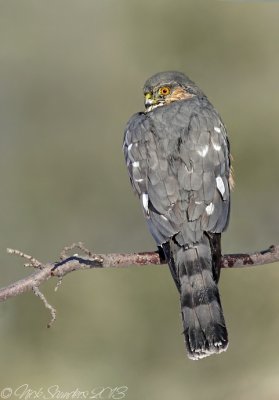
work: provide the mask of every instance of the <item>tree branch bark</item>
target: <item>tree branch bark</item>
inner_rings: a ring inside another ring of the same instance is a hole
[[[137,253],[130,253],[94,254],[84,247],[82,243],[78,243],[64,248],[61,253],[59,262],[49,263],[44,264],[33,257],[26,254],[18,250],[8,249],[8,253],[20,256],[29,261],[25,266],[31,267],[36,270],[30,275],[7,286],[0,289],[0,302],[19,295],[25,292],[32,291],[42,300],[46,308],[50,309],[51,315],[51,320],[49,326],[55,321],[55,310],[47,301],[43,294],[39,291],[38,287],[52,277],[60,278],[56,287],[61,283],[61,278],[73,271],[98,268],[117,268],[131,266],[140,266],[155,265],[160,266],[166,263],[158,251]],[[243,254],[231,254],[223,255],[222,260],[222,268],[234,268],[251,267],[273,263],[279,261],[279,245],[271,245],[268,249],[258,252]],[[76,254],[69,256],[68,252],[76,248],[82,251],[82,255]]]

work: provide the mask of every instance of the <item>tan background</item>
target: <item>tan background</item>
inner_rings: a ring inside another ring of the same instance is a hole
[[[258,250],[278,241],[279,223],[278,205],[279,195],[278,173],[279,3],[268,3],[168,0],[139,1],[121,0],[40,0],[0,0],[0,171],[1,193],[0,222],[0,252],[1,286],[28,274],[19,261],[6,255],[5,247],[15,247],[32,254],[43,261],[55,260],[64,245],[81,240],[98,252],[150,250],[155,247],[145,225],[139,205],[130,188],[121,150],[124,125],[131,114],[143,108],[141,88],[146,78],[159,70],[174,69],[184,71],[203,88],[223,117],[230,134],[237,184],[233,196],[231,223],[223,241],[224,253]],[[58,319],[51,331],[45,328],[49,316],[40,301],[29,293],[0,305],[0,390],[8,386],[14,389],[25,382],[33,391],[55,385],[68,392],[74,389],[89,390],[97,386],[129,386],[128,398],[133,400],[206,399],[272,400],[279,398],[279,273],[278,264],[252,269],[223,271],[220,286],[230,338],[230,348],[225,354],[196,362],[186,359],[176,290],[166,267],[82,272],[67,275],[58,292],[54,293],[54,281],[43,287],[49,301],[58,308]]]

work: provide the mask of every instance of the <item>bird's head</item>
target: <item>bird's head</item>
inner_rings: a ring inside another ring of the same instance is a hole
[[[145,98],[145,108],[147,112],[151,111],[160,106],[162,106],[170,103],[176,101],[188,99],[196,95],[203,95],[202,91],[198,88],[194,82],[190,80],[187,76],[182,73],[174,71],[168,71],[166,72],[161,72],[154,75],[146,81],[143,89]]]

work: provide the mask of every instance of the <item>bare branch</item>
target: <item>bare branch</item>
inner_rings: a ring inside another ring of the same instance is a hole
[[[69,246],[65,246],[63,250],[61,251],[60,256],[60,260],[65,260],[68,256],[69,251],[70,251],[76,248],[76,249],[80,250],[86,255],[90,257],[91,255],[92,257],[92,253],[86,248],[82,242],[77,242],[79,243],[74,243]]]
[[[35,295],[39,297],[42,301],[46,308],[50,310],[51,315],[51,319],[47,326],[49,329],[54,322],[55,322],[56,318],[56,309],[49,304],[46,298],[43,294],[39,289],[38,287],[34,286],[32,289]]]
[[[62,278],[67,274],[73,271],[98,268],[117,268],[131,266],[140,266],[155,265],[160,266],[166,263],[159,252],[155,251],[151,252],[135,253],[129,253],[95,254],[84,247],[83,243],[77,243],[63,249],[59,262],[43,264],[35,258],[24,253],[18,250],[8,249],[8,253],[22,257],[29,261],[29,265],[37,270],[29,276],[0,289],[0,301],[4,301],[11,297],[17,296],[25,292],[32,291],[42,300],[46,308],[50,309],[51,315],[51,320],[48,326],[51,326],[56,317],[56,311],[48,302],[45,297],[38,288],[43,283],[53,277],[57,277],[59,280],[56,288],[60,285]],[[271,246],[265,250],[249,254],[227,254],[222,257],[222,268],[230,268],[251,267],[273,263],[279,261],[279,245]],[[75,254],[67,257],[67,252],[75,248],[78,248],[84,255]]]
[[[16,255],[20,257],[24,258],[29,261],[29,263],[23,265],[30,267],[30,266],[36,268],[41,268],[42,264],[35,258],[21,251],[9,248],[7,248],[7,253],[10,254]]]
[[[7,286],[0,289],[0,301],[3,301],[11,297],[17,296],[25,292],[31,291],[34,286],[38,287],[44,282],[48,280],[51,276],[51,271],[53,267],[53,264],[47,264],[43,266],[43,269],[38,270],[32,274],[27,277],[17,281]]]

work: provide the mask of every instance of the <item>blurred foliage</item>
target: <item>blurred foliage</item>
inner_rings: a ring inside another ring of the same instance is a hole
[[[278,132],[279,4],[198,0],[156,0],[150,1],[74,0],[0,0],[0,117],[1,245],[0,250],[1,286],[28,274],[19,261],[4,254],[6,247],[18,248],[44,261],[56,260],[62,247],[75,241],[84,241],[89,248],[98,252],[150,250],[155,246],[146,228],[139,205],[130,187],[121,149],[124,126],[131,114],[143,108],[141,88],[146,78],[158,71],[173,69],[184,71],[202,87],[221,114],[229,131],[234,159],[236,186],[233,196],[231,223],[223,241],[224,253],[259,250],[278,240],[278,155],[279,137]],[[58,320],[50,331],[45,328],[49,317],[41,302],[30,293],[1,304],[0,313],[1,363],[0,370],[0,385],[14,388],[26,382],[33,390],[57,384],[63,391],[86,390],[99,386],[127,385],[129,399],[186,399],[269,400],[278,399],[279,358],[275,346],[279,334],[278,265],[252,269],[223,271],[220,286],[231,343],[225,354],[196,362],[189,361],[186,357],[181,330],[178,296],[167,268],[136,268],[76,273],[66,277],[57,294],[53,292],[54,282],[48,282],[43,289],[49,300],[58,310]]]

